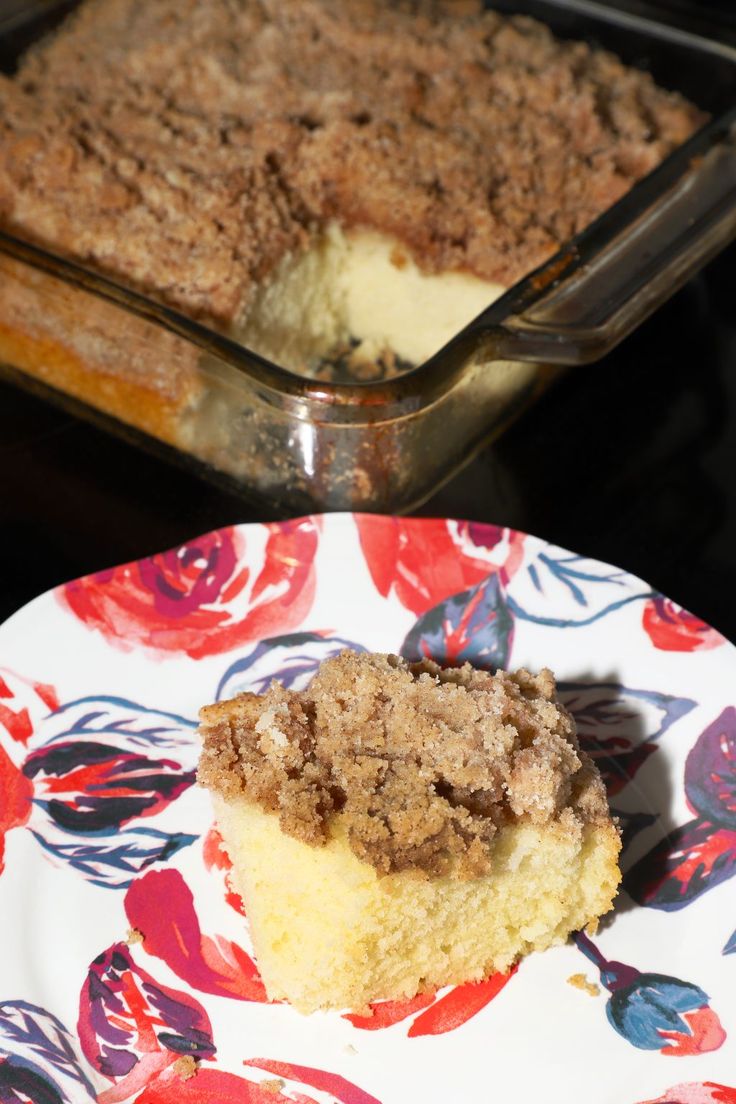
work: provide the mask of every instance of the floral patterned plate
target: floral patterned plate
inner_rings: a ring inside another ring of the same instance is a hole
[[[241,1104],[328,1104],[494,1101],[636,1104],[646,1101],[736,1104],[736,724],[736,652],[719,634],[630,575],[516,532],[458,521],[334,515],[224,529],[157,556],[79,580],[32,601],[0,629],[0,1103]],[[266,998],[205,794],[195,786],[198,706],[278,679],[302,686],[321,660],[347,646],[491,666],[553,666],[586,748],[597,758],[624,832],[624,887],[613,914],[594,940],[584,937],[527,960],[513,973],[364,1011],[303,1016]]]

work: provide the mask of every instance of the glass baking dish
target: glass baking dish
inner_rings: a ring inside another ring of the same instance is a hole
[[[560,37],[584,39],[612,50],[628,62],[650,70],[659,84],[682,92],[711,115],[709,123],[558,254],[507,292],[424,364],[382,382],[332,383],[302,377],[267,361],[227,337],[91,271],[5,233],[0,233],[0,359],[4,375],[212,477],[234,485],[272,509],[406,512],[432,493],[529,402],[564,366],[593,362],[612,348],[736,234],[736,50],[631,13],[584,0],[495,0],[494,8],[541,18]],[[8,2],[0,6],[0,64],[10,69],[17,55],[75,5],[69,2]],[[18,338],[20,319],[34,349]],[[93,371],[94,395],[84,382]],[[124,407],[125,423],[114,415]]]

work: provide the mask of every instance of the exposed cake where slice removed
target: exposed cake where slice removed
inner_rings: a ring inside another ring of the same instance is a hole
[[[395,656],[345,653],[324,663],[304,692],[293,692],[274,683],[265,695],[246,694],[202,709],[199,781],[212,790],[218,826],[233,864],[233,880],[245,903],[257,959],[269,996],[288,1000],[304,1013],[321,1008],[362,1008],[374,1000],[407,998],[422,990],[479,979],[509,967],[520,956],[564,941],[573,930],[594,925],[611,906],[620,878],[617,862],[620,843],[597,768],[577,744],[573,719],[556,700],[555,681],[550,671],[489,674],[469,667],[443,670],[430,661],[412,665]]]

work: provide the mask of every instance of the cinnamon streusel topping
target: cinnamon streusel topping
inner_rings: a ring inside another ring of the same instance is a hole
[[[657,88],[650,76],[582,43],[556,41],[546,27],[525,17],[505,17],[474,4],[367,0],[87,0],[58,34],[28,55],[13,78],[0,77],[0,218],[2,224],[118,277],[198,317],[230,326],[283,256],[307,247],[315,231],[329,222],[371,228],[397,238],[425,272],[465,271],[508,287],[600,214],[687,137],[705,117],[681,97]]]
[[[492,840],[498,828],[508,823],[557,824],[561,831],[579,832],[583,823],[603,823],[610,820],[604,787],[596,767],[578,745],[573,718],[557,701],[554,677],[550,671],[489,674],[469,666],[443,670],[429,660],[412,665],[397,656],[345,653],[324,663],[304,692],[290,691],[275,682],[263,696],[245,693],[232,700],[205,707],[200,713],[204,742],[198,781],[228,799],[243,796],[278,816],[283,831],[315,846],[327,841],[332,820],[338,815],[354,853],[384,874],[414,867],[433,877],[450,871],[458,877],[472,877],[490,870]]]

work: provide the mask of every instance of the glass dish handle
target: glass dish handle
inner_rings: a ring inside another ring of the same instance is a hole
[[[614,237],[587,264],[574,249],[559,256],[527,281],[526,296],[533,301],[485,332],[494,358],[568,365],[590,363],[607,353],[736,235],[736,133],[704,154],[696,173],[686,172],[675,186]],[[549,291],[539,296],[539,282],[555,280],[555,266],[573,265],[573,273],[554,282]]]

